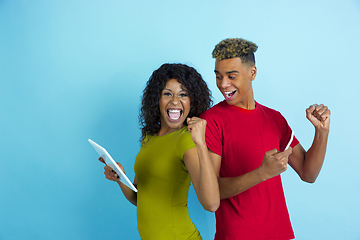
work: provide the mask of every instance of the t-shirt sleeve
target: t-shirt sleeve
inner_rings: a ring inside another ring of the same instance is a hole
[[[285,150],[285,148],[290,140],[291,138],[292,130],[288,124],[285,118],[280,114],[281,119],[282,135],[280,142],[280,150],[283,151]],[[295,133],[294,136],[292,143],[290,145],[292,148],[296,146],[299,142],[297,138],[295,137]]]
[[[195,144],[192,140],[191,133],[187,130],[185,130],[181,135],[178,142],[178,157],[181,159],[183,159],[184,154],[189,150],[197,146]]]
[[[200,114],[200,118],[205,119],[207,122],[206,130],[205,135],[207,146],[210,150],[220,156],[222,156],[222,152],[223,144],[222,146],[223,141],[222,136],[222,131],[220,127],[219,123],[217,123],[215,119],[207,114],[206,115],[206,112],[201,115]]]

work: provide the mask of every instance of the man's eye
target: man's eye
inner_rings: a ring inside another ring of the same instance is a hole
[[[221,76],[216,75],[216,79],[221,79]]]
[[[229,76],[229,79],[233,80],[234,78],[235,80],[235,76]]]

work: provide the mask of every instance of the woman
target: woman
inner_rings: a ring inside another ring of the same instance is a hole
[[[105,175],[107,179],[117,182],[126,198],[137,207],[138,228],[141,239],[167,240],[174,239],[202,239],[199,233],[189,217],[187,205],[188,192],[191,180],[198,198],[204,209],[213,212],[219,207],[220,199],[217,177],[211,162],[205,140],[206,121],[195,117],[209,108],[211,103],[210,91],[200,75],[194,68],[181,64],[163,64],[159,69],[155,70],[148,81],[143,93],[142,104],[139,117],[142,127],[142,142],[140,151],[136,157],[134,186],[137,186],[138,192],[134,192],[119,181],[116,173],[109,167],[105,165]],[[118,164],[124,171],[122,166]]]

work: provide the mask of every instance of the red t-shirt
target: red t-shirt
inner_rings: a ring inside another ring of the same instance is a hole
[[[226,101],[222,101],[207,111],[203,113],[200,117],[207,120],[206,141],[209,148],[215,153],[221,156],[220,177],[235,177],[254,170],[261,165],[265,152],[276,148],[278,151],[283,151],[290,139],[292,130],[283,116],[279,112],[257,103],[255,110],[247,110],[232,105],[228,105]],[[275,240],[286,240],[294,238],[294,234],[292,229],[286,204],[280,174],[251,188],[233,197],[222,200],[219,208],[216,212],[216,229],[215,240],[262,239]],[[295,146],[300,142],[294,137],[291,147]]]

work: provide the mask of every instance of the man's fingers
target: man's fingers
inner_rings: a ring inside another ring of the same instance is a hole
[[[330,111],[327,106],[325,106],[317,112],[319,113],[319,114],[322,120],[324,120],[328,117],[330,116]]]
[[[323,104],[314,104],[310,106],[309,107],[306,111],[308,114],[312,114],[314,116],[318,118],[322,118],[324,113],[327,114],[328,114],[328,107]]]
[[[315,112],[320,115],[322,114],[328,109],[327,106],[325,106],[322,104],[318,106],[314,112]]]
[[[272,149],[272,150],[265,152],[265,156],[267,157],[272,156],[278,153],[278,150],[276,149]]]
[[[292,152],[292,148],[290,146],[286,151],[282,152],[280,152],[276,149],[271,150],[266,152],[265,155],[266,157],[270,157],[273,156],[277,159],[279,160],[283,160],[283,159],[288,157]]]
[[[280,152],[277,154],[276,155],[278,159],[288,158],[287,157],[292,153],[292,149],[290,146],[286,151]]]
[[[323,112],[322,116],[327,117],[329,117],[331,113],[331,112],[327,107],[326,111]]]
[[[315,109],[315,106],[317,105],[310,105],[312,106],[308,106],[310,107],[306,109],[306,111],[308,114],[312,114]]]
[[[324,104],[319,104],[321,105],[316,105],[315,107],[316,111],[318,111],[322,109],[323,107],[324,109]]]
[[[282,152],[278,152],[280,153],[276,156],[280,159],[287,159],[292,152],[292,148],[290,146],[286,151]]]

